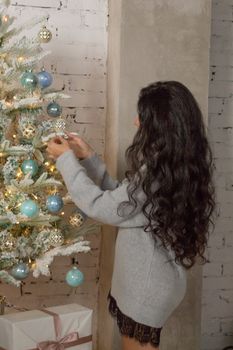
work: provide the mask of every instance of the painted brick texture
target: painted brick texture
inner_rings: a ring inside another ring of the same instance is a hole
[[[64,108],[64,114],[68,122],[68,130],[78,130],[96,150],[99,155],[103,155],[104,145],[106,102],[106,68],[107,46],[107,0],[13,0],[9,12],[17,18],[18,23],[39,16],[50,16],[46,24],[53,34],[53,40],[49,43],[44,45],[44,48],[50,50],[52,54],[43,61],[44,67],[54,75],[54,88],[63,90],[71,96],[71,99],[62,101]],[[94,340],[96,344],[97,316],[98,288],[99,274],[100,232],[86,238],[91,242],[92,252],[85,254],[81,254],[70,257],[56,258],[52,266],[52,273],[50,278],[44,277],[38,279],[28,278],[21,289],[10,286],[0,284],[0,294],[5,294],[11,303],[31,309],[46,306],[76,302],[94,309]],[[71,268],[73,258],[78,262],[80,269],[85,273],[85,283],[76,289],[71,289],[64,281],[65,273]],[[36,29],[32,29],[27,35],[37,35],[40,25]]]
[[[208,251],[208,257],[210,262],[205,265],[203,271],[202,319],[202,339],[201,350],[220,350],[227,346],[233,345],[233,0],[212,0],[212,32],[211,37],[209,103],[209,135],[214,155],[216,167],[215,180],[217,199],[217,207],[218,217],[214,232],[210,237]]]

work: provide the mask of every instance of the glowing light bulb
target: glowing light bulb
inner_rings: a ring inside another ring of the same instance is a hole
[[[55,165],[51,165],[49,169],[51,171],[49,172],[54,172],[56,168]]]
[[[22,177],[23,175],[23,173],[21,169],[19,168],[16,174],[16,176],[18,179]]]
[[[23,56],[19,56],[18,58],[18,62],[23,62],[24,61],[24,57]]]
[[[12,106],[12,102],[8,101],[6,101],[6,105],[7,107],[11,107]]]
[[[4,15],[2,18],[2,21],[6,23],[9,21],[9,16],[8,15]]]
[[[31,268],[34,270],[36,267],[36,263],[34,261],[31,265]]]

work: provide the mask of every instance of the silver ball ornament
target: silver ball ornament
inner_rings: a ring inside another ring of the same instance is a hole
[[[13,267],[11,271],[11,275],[16,279],[18,280],[22,280],[28,277],[30,270],[28,265],[24,263],[20,263],[14,266]]]

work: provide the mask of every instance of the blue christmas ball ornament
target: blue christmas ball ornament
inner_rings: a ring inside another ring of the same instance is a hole
[[[48,196],[46,203],[47,209],[52,213],[56,213],[60,211],[62,209],[63,205],[63,201],[60,195],[55,195],[57,194]]]
[[[23,263],[19,263],[13,267],[11,271],[11,275],[16,279],[18,280],[22,280],[26,278],[29,274],[30,269],[29,268],[27,264]]]
[[[61,116],[62,112],[62,108],[59,104],[55,102],[52,102],[48,104],[47,108],[47,112],[49,116],[53,117],[57,117]]]
[[[66,277],[66,281],[68,285],[72,287],[76,287],[82,284],[84,280],[84,276],[82,272],[76,267],[74,267],[69,271],[67,272]]]
[[[38,79],[36,75],[32,72],[25,72],[21,77],[21,83],[23,87],[30,90],[34,90],[37,86],[38,82]]]
[[[36,202],[32,200],[26,200],[21,204],[20,209],[21,214],[26,215],[28,217],[33,217],[37,216],[39,212],[39,208]]]
[[[41,88],[45,88],[49,87],[52,83],[53,82],[53,78],[52,75],[44,70],[43,70],[37,74],[38,81],[39,85]]]
[[[27,159],[29,160],[24,160],[24,161],[21,166],[22,173],[23,172],[26,176],[26,174],[31,173],[32,176],[36,175],[38,171],[38,165],[36,161],[32,159]]]

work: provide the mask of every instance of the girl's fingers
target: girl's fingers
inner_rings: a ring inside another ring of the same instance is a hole
[[[47,158],[48,157],[50,159],[54,159],[54,156],[52,154],[48,154]]]
[[[59,144],[63,144],[65,140],[61,137],[60,136],[56,136],[53,140],[54,143]]]
[[[54,144],[58,144],[61,143],[60,139],[57,137],[56,137],[52,139],[48,142],[47,147],[48,148],[54,145]]]
[[[68,135],[68,140],[75,140],[75,135],[71,133],[66,133],[67,137]]]
[[[57,136],[55,137],[48,142],[48,148],[50,144],[51,146],[55,144],[58,145],[63,145],[68,143],[67,140],[66,141],[63,137],[59,136]]]
[[[80,143],[82,141],[81,137],[75,134],[75,135],[71,133],[66,134],[68,135],[70,141],[75,141],[73,142]]]
[[[66,132],[66,135],[70,137],[71,139],[75,137],[75,134],[74,134],[70,132]]]
[[[65,132],[66,137],[67,135],[67,140],[70,141],[73,139],[73,135],[67,132]]]

